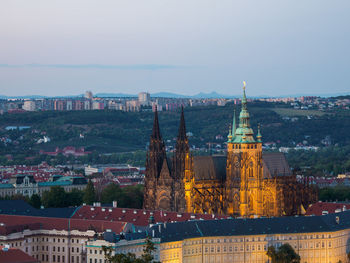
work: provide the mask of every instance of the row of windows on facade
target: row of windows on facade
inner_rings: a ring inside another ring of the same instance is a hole
[[[270,236],[262,237],[243,238],[225,239],[204,239],[203,243],[222,243],[243,242],[268,241],[288,240],[309,239],[320,239],[331,238],[333,237],[329,234],[330,235],[320,234],[317,234],[313,235],[293,236],[274,236],[268,237]],[[186,245],[201,244],[202,240],[197,240],[193,241],[184,241],[183,245]],[[332,236],[335,237],[337,236]]]
[[[52,255],[52,262],[63,263],[65,263],[65,256],[56,255]],[[71,261],[72,263],[77,262],[75,263],[80,263],[80,258],[79,256],[71,256]],[[49,255],[46,255],[42,254],[41,257],[41,262],[49,262]],[[34,257],[38,260],[39,260],[39,256],[38,254]],[[75,257],[76,257],[76,261],[74,261]]]
[[[248,149],[257,149],[257,145],[256,144],[252,144],[252,145],[247,144],[245,148]],[[245,147],[240,145],[242,144],[234,144],[234,149],[241,149]]]
[[[254,238],[254,237],[250,238],[222,239],[208,239],[210,240],[205,239],[203,242],[204,244],[211,243],[231,243],[250,242],[269,241],[290,240],[298,240],[297,236],[292,237],[290,236],[280,236],[282,237],[276,236],[278,237],[266,237],[262,238],[258,237]],[[299,240],[300,239],[302,240],[311,239],[322,239],[327,238],[327,235],[321,234],[323,235],[310,235],[300,236]],[[160,249],[162,250],[165,249],[169,249],[181,247],[181,246],[180,242],[179,244],[172,244],[162,245]],[[184,241],[183,244],[184,246],[191,245],[202,244],[202,240],[196,240],[194,241]],[[328,235],[328,238],[331,238],[331,235]]]
[[[65,247],[62,247],[62,248],[58,246],[58,247],[53,246],[52,249],[53,252],[65,252]],[[79,247],[76,248],[72,247],[71,250],[72,253],[79,253]],[[32,250],[34,253],[35,249],[35,246],[32,246]],[[42,246],[42,250],[40,251],[45,251],[45,246]],[[36,246],[36,251],[39,251],[39,246]],[[49,246],[46,246],[46,251],[49,251]],[[26,252],[28,252],[28,247],[26,247]]]
[[[107,260],[105,259],[99,259],[95,258],[95,259],[90,258],[89,261],[89,263],[107,263]]]
[[[63,263],[67,262],[65,260],[65,256],[56,255],[52,255],[52,262],[62,263],[61,262]],[[71,256],[71,262],[74,263],[80,263],[80,256]],[[41,261],[44,262],[49,262],[49,255],[42,255]],[[38,257],[37,258],[38,260]]]
[[[244,249],[243,245],[239,246],[228,246],[230,247],[225,246],[221,247],[222,246],[208,246],[204,247],[204,250],[205,254],[212,253],[219,253],[224,252],[222,253],[244,251]],[[267,245],[247,245],[246,247],[246,251],[267,251]],[[201,254],[202,252],[201,247],[197,247],[197,248],[188,249],[184,249],[184,256],[186,255],[190,255]],[[319,242],[315,244],[311,243],[309,244],[309,248],[320,248],[325,248],[325,242]],[[179,252],[175,252],[173,253],[169,253],[168,255],[164,256],[164,259],[169,259],[178,258],[179,256]],[[308,246],[307,242],[304,246],[304,248],[302,244],[299,244],[299,249],[305,248],[307,250]],[[281,243],[275,245],[276,248],[280,247],[283,244]],[[297,249],[297,245],[294,245],[294,248]],[[329,247],[331,247],[331,242],[329,242]]]
[[[22,242],[15,242],[13,243],[5,244],[1,243],[0,246],[6,245],[10,245],[12,247],[22,247]],[[79,247],[75,248],[73,247],[71,248],[72,252],[73,253],[79,253]],[[57,250],[57,252],[65,252],[65,247],[60,248],[58,245]],[[38,245],[36,246],[32,246],[32,251],[39,251],[39,247]],[[57,247],[53,246],[52,249],[53,252],[55,252]],[[41,251],[45,251],[45,246],[42,246],[42,247]],[[25,249],[27,253],[29,249],[29,248],[28,245]],[[49,246],[46,246],[46,251],[49,251]],[[28,243],[27,240],[26,243]],[[64,241],[63,242],[64,244]]]
[[[46,241],[47,242],[51,242],[51,241],[55,243],[56,243],[56,239],[59,244],[60,242],[65,243],[66,241],[66,239],[62,238],[47,238],[41,237],[43,238],[36,237],[38,238],[26,238],[25,241],[27,243],[33,242],[37,242],[42,241],[42,242]],[[79,239],[72,239],[74,238],[70,239],[71,243],[79,243]]]

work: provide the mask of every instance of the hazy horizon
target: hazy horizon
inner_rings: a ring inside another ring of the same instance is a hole
[[[90,90],[94,93],[119,93],[136,94],[143,90],[151,93],[166,92],[187,95],[215,92],[226,95],[241,95],[242,81],[247,81],[247,92],[249,96],[281,96],[297,94],[350,94],[350,18],[348,14],[350,2],[345,0],[327,1],[323,0],[297,1],[279,1],[275,0],[257,1],[230,0],[215,1],[203,0],[183,1],[168,1],[154,0],[142,1],[102,0],[49,1],[41,0],[4,0],[0,9],[1,37],[0,70],[0,95],[14,96],[29,95],[57,96],[78,95]]]

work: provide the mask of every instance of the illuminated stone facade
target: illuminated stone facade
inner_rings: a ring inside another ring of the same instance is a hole
[[[315,263],[329,263],[348,262],[347,254],[350,250],[350,211],[342,213],[310,217],[287,217],[273,218],[213,220],[160,224],[152,226],[148,231],[156,247],[155,257],[164,263],[223,263],[227,262],[244,263],[262,263],[271,262],[266,253],[269,246],[277,248],[286,243],[290,244],[301,258],[300,262]],[[134,253],[139,257],[142,253],[145,239],[138,233],[113,244],[117,253]]]
[[[167,158],[165,150],[165,146],[160,134],[157,111],[155,114],[154,125],[147,157],[144,198],[144,208],[155,210],[159,209],[163,210],[183,212],[226,214],[234,216],[251,217],[293,215],[302,214],[308,205],[317,201],[317,194],[308,184],[297,182],[296,177],[292,174],[283,153],[262,153],[262,138],[259,128],[256,138],[250,125],[250,117],[247,108],[247,101],[244,88],[241,111],[239,117],[239,124],[236,129],[236,120],[234,115],[232,126],[229,131],[226,156],[192,156],[189,150],[183,111],[181,115],[180,126],[173,158]]]

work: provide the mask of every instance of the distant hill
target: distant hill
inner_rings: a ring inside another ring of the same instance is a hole
[[[241,96],[226,95],[220,94],[214,91],[210,92],[212,93],[204,93],[202,92],[196,95],[192,96],[192,98],[202,98],[206,99],[213,98],[236,98]]]
[[[18,96],[12,96],[0,95],[0,99],[11,99],[9,98],[14,99],[33,99],[48,98],[45,96],[38,95],[34,95]]]
[[[103,98],[112,97],[137,97],[137,95],[133,94],[117,93],[98,93],[93,96]]]

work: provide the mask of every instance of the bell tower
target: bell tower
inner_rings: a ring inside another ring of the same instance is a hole
[[[236,129],[235,114],[234,115],[233,124],[228,136],[227,151],[227,168],[226,191],[226,209],[228,214],[238,214],[243,217],[263,216],[263,175],[262,152],[262,145],[260,132],[260,128],[255,141],[253,130],[250,125],[250,116],[247,107],[247,101],[245,89],[246,85],[244,81],[243,92],[243,96],[241,102],[241,110],[239,116],[239,125]]]
[[[164,141],[162,139],[159,127],[158,114],[156,108],[154,116],[154,120],[152,134],[150,140],[149,149],[147,153],[146,160],[146,170],[145,179],[144,194],[144,198],[143,209],[156,209],[157,182],[160,175],[163,164],[166,159],[166,153]]]
[[[182,106],[181,113],[180,122],[177,139],[174,152],[173,163],[174,187],[174,210],[180,212],[185,212],[186,207],[185,192],[185,173],[186,157],[189,157],[189,148],[188,139],[186,133],[186,128],[183,108]]]

